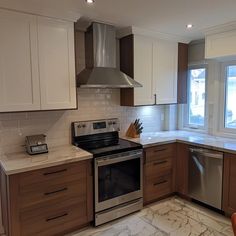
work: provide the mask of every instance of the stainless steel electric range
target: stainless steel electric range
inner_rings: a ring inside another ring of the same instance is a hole
[[[143,205],[143,167],[142,169],[143,158],[142,145],[119,138],[119,123],[118,119],[109,119],[105,120],[74,122],[72,124],[72,144],[88,151],[93,154],[94,160],[94,194],[95,217],[94,221],[96,226],[118,218],[131,213],[142,209]]]

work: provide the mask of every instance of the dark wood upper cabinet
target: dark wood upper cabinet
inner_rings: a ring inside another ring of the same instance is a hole
[[[120,39],[120,70],[132,78],[134,78],[134,37],[133,35],[129,35]],[[121,96],[120,97],[120,102],[121,106],[134,106],[134,88],[128,88],[124,89],[120,89]]]
[[[188,69],[188,44],[180,43],[178,45],[178,83],[177,96],[177,100],[178,104],[183,104],[187,103],[187,87]]]

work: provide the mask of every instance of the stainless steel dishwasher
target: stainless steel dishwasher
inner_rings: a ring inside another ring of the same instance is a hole
[[[217,209],[221,209],[222,201],[222,186],[223,164],[223,153],[200,148],[190,147],[189,171],[189,177],[188,186],[189,196],[194,199],[204,203]]]

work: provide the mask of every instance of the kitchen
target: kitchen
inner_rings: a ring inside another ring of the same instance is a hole
[[[234,235],[229,216],[236,212],[235,191],[235,163],[236,145],[234,121],[234,77],[236,49],[234,45],[236,28],[234,14],[235,4],[231,2],[202,7],[194,5],[199,10],[207,9],[203,14],[208,19],[203,23],[200,16],[186,14],[183,19],[176,14],[190,10],[192,6],[181,4],[182,9],[177,7],[175,15],[166,2],[156,17],[157,4],[147,6],[138,2],[131,19],[127,17],[128,11],[122,14],[125,2],[117,3],[93,1],[89,4],[85,1],[62,1],[58,4],[54,1],[4,1],[0,4],[1,28],[0,45],[1,51],[0,76],[0,144],[1,166],[1,199],[3,227],[3,235],[85,235],[167,235]],[[107,181],[112,178],[107,169],[96,179],[96,163],[103,166],[96,149],[102,150],[103,156],[108,146],[110,154],[118,160],[116,150],[119,145],[119,151],[135,155],[136,164],[125,165],[116,169],[120,174],[111,181],[109,186],[104,185],[100,195],[96,197],[96,181]],[[122,183],[129,186],[132,181],[139,189],[132,200],[125,199],[127,194],[115,201],[106,201],[110,207],[104,209],[104,204],[96,204],[101,196],[107,198],[118,190]],[[38,146],[48,149],[48,154],[29,155],[25,150],[25,137],[44,133],[47,138],[36,142]],[[103,72],[102,76],[93,76],[97,69],[106,67],[113,70]],[[127,130],[135,120],[141,125],[128,134]],[[87,68],[91,77],[86,77],[82,85],[80,75]],[[135,169],[140,181],[129,179]],[[149,11],[154,15],[151,23],[145,20]],[[173,13],[171,22],[161,12]],[[127,9],[133,9],[134,0],[127,3]],[[215,163],[208,156],[219,157]],[[105,191],[113,185],[112,194]],[[165,29],[161,22],[161,17],[166,21]],[[112,81],[118,74],[121,80]],[[144,151],[140,157],[140,143]],[[208,176],[207,169],[214,174]],[[142,7],[148,12],[142,14]],[[126,176],[120,176],[126,169]],[[200,177],[199,170],[205,172]],[[196,188],[192,190],[192,180]],[[125,181],[117,182],[124,177]],[[115,14],[110,15],[108,9]],[[120,84],[122,80],[128,84]],[[121,72],[113,67],[120,68]],[[179,23],[184,19],[184,24]]]

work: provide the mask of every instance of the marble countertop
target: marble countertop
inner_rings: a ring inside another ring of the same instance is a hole
[[[228,152],[231,153],[236,154],[236,139],[219,137],[220,136],[213,136],[205,134],[193,132],[183,131],[164,131],[162,132],[144,133],[139,137],[141,138],[130,138],[124,137],[125,139],[142,144],[144,148],[151,147],[156,145],[169,144],[167,143],[180,142],[190,144],[215,150]]]
[[[83,160],[92,159],[92,154],[88,152],[76,147],[71,145],[66,145],[68,146],[53,147],[49,149],[49,153],[37,155],[30,155],[25,152],[14,153],[8,154],[3,154],[0,158],[0,162],[1,166],[6,174],[6,175],[10,175],[25,172],[34,170],[44,168],[70,163],[81,161]]]
[[[6,174],[9,175],[30,171],[43,168],[80,161],[88,159],[92,159],[92,154],[74,146],[70,145],[55,147],[50,148],[49,153],[45,154],[37,155],[33,156],[29,155],[25,152],[14,153],[8,154],[2,154],[0,157],[0,162],[1,166]],[[192,145],[230,153],[236,154],[236,139],[226,138],[193,132],[181,131],[164,131],[162,132],[143,133],[140,138],[132,138],[122,137],[122,138],[138,143],[142,144],[144,148],[171,143],[178,142],[186,143]]]

